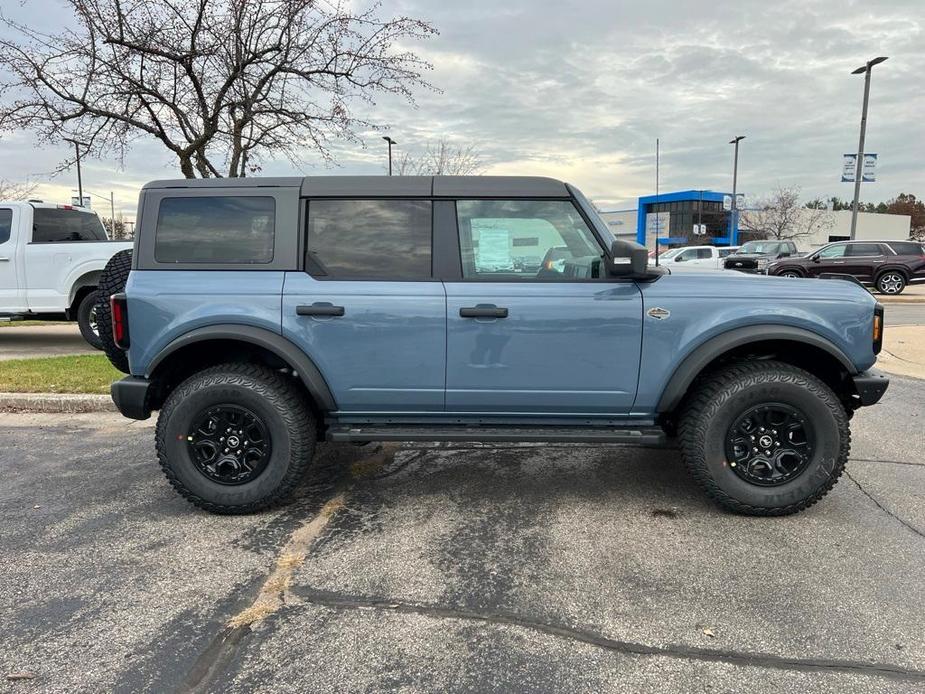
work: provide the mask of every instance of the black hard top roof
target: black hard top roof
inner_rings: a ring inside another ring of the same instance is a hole
[[[326,176],[156,180],[145,185],[143,189],[200,189],[280,187],[299,187],[303,197],[355,197],[359,196],[390,197],[569,197],[569,191],[565,183],[551,178],[522,176]]]

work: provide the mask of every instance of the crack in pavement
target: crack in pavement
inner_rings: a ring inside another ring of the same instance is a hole
[[[878,508],[908,529],[919,536],[925,538],[925,533],[914,526],[889,509],[885,506],[865,489],[858,480],[853,477],[846,469],[845,474],[867,498],[871,500]]]
[[[299,586],[292,589],[293,595],[308,603],[333,609],[359,610],[364,609],[380,610],[401,614],[412,614],[439,619],[451,619],[517,627],[534,631],[632,656],[664,657],[677,659],[727,663],[739,666],[794,671],[850,673],[913,682],[925,682],[925,671],[905,668],[895,664],[820,658],[794,658],[769,654],[705,648],[675,644],[659,646],[613,639],[587,629],[537,620],[511,612],[500,611],[488,612],[387,598],[344,594]]]

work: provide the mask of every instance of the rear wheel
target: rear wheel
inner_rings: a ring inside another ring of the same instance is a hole
[[[170,484],[186,499],[200,508],[220,514],[241,514],[259,511],[284,501],[304,476],[311,463],[315,441],[314,419],[302,395],[291,382],[276,372],[258,365],[234,363],[212,367],[187,379],[171,393],[160,412],[156,430],[156,446],[160,464]]]
[[[811,506],[829,491],[842,473],[847,460],[850,444],[847,413],[838,398],[826,384],[803,370],[782,362],[762,361],[732,365],[708,375],[696,387],[683,408],[679,430],[682,454],[688,470],[711,498],[727,509],[742,514],[763,516],[792,514]]]
[[[86,342],[96,349],[103,349],[103,344],[100,337],[98,322],[98,303],[99,299],[97,291],[93,291],[86,294],[79,303],[77,310],[77,322],[82,336]]]
[[[878,276],[876,282],[877,290],[881,293],[889,295],[901,294],[906,285],[906,279],[904,275],[897,271],[887,271]]]

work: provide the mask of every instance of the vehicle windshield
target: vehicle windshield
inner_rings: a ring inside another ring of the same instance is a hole
[[[683,248],[674,248],[659,253],[659,257],[662,259],[669,259],[673,257],[683,250]]]
[[[755,254],[774,253],[778,251],[779,247],[779,242],[761,241],[751,241],[744,244],[736,253],[743,254]]]

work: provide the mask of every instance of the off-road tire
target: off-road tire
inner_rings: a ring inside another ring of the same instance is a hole
[[[875,282],[875,286],[880,293],[887,295],[897,295],[903,292],[907,284],[907,280],[905,276],[902,272],[895,270],[887,270],[878,275]]]
[[[114,344],[112,332],[112,319],[110,307],[110,297],[124,290],[131,269],[132,259],[132,250],[123,250],[112,256],[106,265],[101,275],[96,295],[98,300],[96,317],[101,348],[113,366],[124,373],[129,373],[128,355]]]
[[[81,300],[77,308],[76,320],[82,336],[89,345],[99,350],[103,350],[103,343],[98,333],[99,329],[98,314],[99,316],[99,299],[97,291],[92,291],[87,293]],[[94,332],[93,323],[96,320],[97,332]]]
[[[169,482],[179,494],[198,507],[216,514],[244,514],[256,512],[284,502],[303,478],[311,465],[315,443],[315,425],[313,416],[302,393],[284,376],[268,368],[254,364],[232,363],[212,367],[192,376],[180,384],[168,397],[159,414],[156,429],[156,450],[161,467]],[[193,418],[207,407],[221,404],[230,404],[247,408],[261,417],[270,433],[272,448],[267,466],[259,476],[243,484],[228,486],[212,481],[196,468],[186,444]]]
[[[775,361],[739,362],[720,368],[700,378],[682,407],[679,425],[679,439],[683,460],[689,472],[710,498],[725,508],[736,513],[758,516],[782,516],[802,511],[817,502],[831,489],[843,472],[850,451],[850,433],[846,411],[839,399],[826,384],[808,372],[786,363]],[[750,408],[766,402],[783,403],[804,412],[817,432],[810,461],[800,475],[778,486],[758,486],[741,479],[728,464],[725,447],[727,433],[734,420]]]

